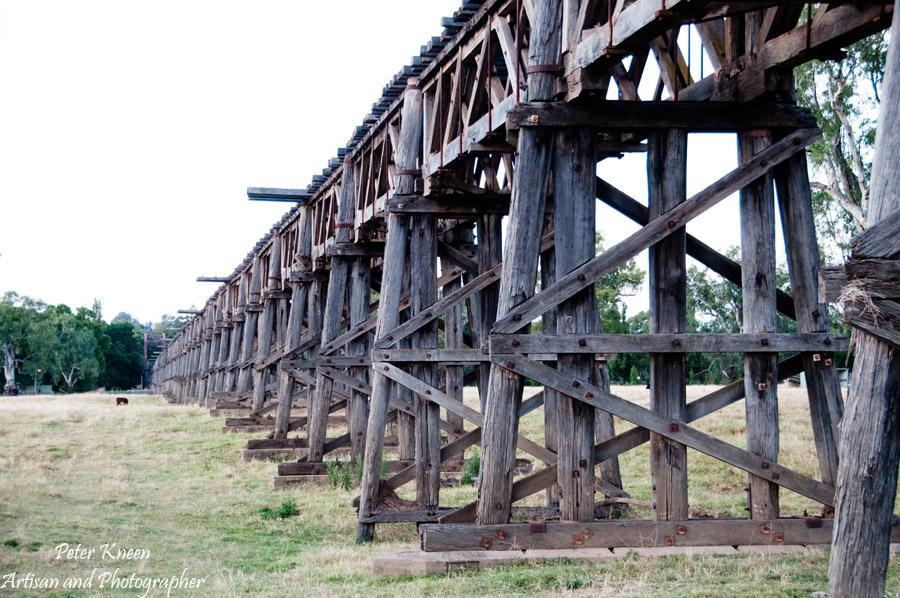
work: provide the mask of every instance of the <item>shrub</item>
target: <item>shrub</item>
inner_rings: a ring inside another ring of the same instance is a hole
[[[474,485],[480,473],[480,454],[475,450],[465,465],[465,467],[461,477],[460,483],[464,485]]]

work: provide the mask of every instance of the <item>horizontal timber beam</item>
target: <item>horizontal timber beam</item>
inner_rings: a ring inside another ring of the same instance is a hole
[[[484,214],[508,214],[510,202],[509,195],[479,195],[467,194],[456,196],[452,195],[438,196],[396,196],[387,203],[387,210],[392,213],[401,214],[428,214],[442,217],[469,216]]]
[[[682,129],[701,132],[732,132],[757,129],[787,129],[813,128],[817,126],[815,118],[810,111],[793,104],[765,102],[748,105],[734,102],[650,101],[603,101],[575,105],[563,102],[536,102],[520,104],[507,115],[507,128],[511,130],[532,127],[588,127],[603,131],[651,131],[661,129]]]
[[[228,277],[197,276],[196,280],[197,282],[220,283],[227,283],[232,279]]]
[[[540,352],[564,354],[623,353],[715,353],[736,352],[740,353],[763,352],[829,352],[846,350],[849,341],[840,335],[823,333],[790,334],[611,334],[589,335],[528,335],[524,334],[494,335],[490,337],[491,353],[529,353]]]
[[[268,188],[260,187],[249,187],[247,190],[247,196],[250,201],[262,201],[285,202],[294,203],[308,201],[313,195],[304,190],[298,189]]]
[[[367,242],[351,243],[334,243],[326,248],[326,257],[342,256],[351,257],[355,256],[362,257],[379,257],[384,255],[384,241],[368,241]]]
[[[421,546],[426,552],[468,550],[513,550],[679,546],[804,545],[830,544],[834,520],[815,517],[763,520],[737,519],[700,519],[681,521],[658,521],[636,520],[626,521],[525,523],[490,525],[448,524],[425,524],[420,529]],[[891,531],[892,542],[900,541],[900,525],[895,524]]]

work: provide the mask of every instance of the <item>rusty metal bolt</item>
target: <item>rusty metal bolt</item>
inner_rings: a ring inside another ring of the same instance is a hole
[[[780,474],[777,472],[773,472],[771,477],[772,477],[773,480],[779,480],[780,478]]]
[[[672,423],[670,426],[670,431],[674,433],[675,433],[679,432],[680,428],[680,427],[678,423]]]
[[[684,525],[677,525],[676,528],[676,534],[679,535],[686,535],[687,531],[686,526]]]
[[[818,362],[821,361],[821,355],[817,353],[813,354],[813,360],[814,362]]]
[[[487,537],[483,537],[481,540],[480,544],[482,548],[486,549],[486,550],[491,548],[492,544],[492,540],[491,539]]]
[[[496,539],[500,540],[501,541],[505,540],[506,536],[505,532],[502,530],[498,530],[495,535]]]
[[[769,339],[765,338],[761,339],[761,345],[764,346],[768,346],[769,344]]]
[[[514,347],[518,347],[521,345],[520,341],[516,340],[512,340],[510,344]]]
[[[579,462],[579,467],[584,468],[588,467],[587,466],[587,460],[585,459],[581,459]]]
[[[535,114],[533,114],[528,117],[528,121],[532,124],[538,124],[540,120],[540,119],[539,115]]]
[[[594,393],[590,392],[585,393],[585,397],[589,399],[593,399],[595,397]]]
[[[778,532],[773,535],[773,542],[778,543],[783,543],[784,541],[784,533],[782,532]]]
[[[516,322],[521,321],[522,317],[522,315],[520,314],[514,314],[511,319]]]
[[[832,364],[832,360],[830,359],[826,359],[825,362],[824,361],[826,367],[830,367]]]
[[[587,344],[586,339],[582,338],[579,338],[577,342],[579,347],[585,347]]]
[[[573,470],[572,473],[572,478],[575,479],[579,479],[581,474],[580,475],[580,471],[576,470]]]
[[[767,384],[765,383],[758,383],[758,387],[757,387],[759,392],[765,392],[767,388]]]
[[[761,526],[760,527],[760,532],[763,534],[770,534],[772,530],[771,528],[771,524],[767,523],[766,523]]]
[[[668,536],[668,535],[664,537],[664,542],[665,546],[672,547],[675,543],[675,541],[673,536]]]
[[[514,369],[515,365],[514,362],[510,361],[508,361],[506,365],[507,369]]]
[[[769,469],[770,465],[768,462],[764,461],[761,464],[761,468],[765,470],[765,469]]]
[[[577,389],[581,387],[581,385],[579,381],[576,380],[572,382],[572,387]]]

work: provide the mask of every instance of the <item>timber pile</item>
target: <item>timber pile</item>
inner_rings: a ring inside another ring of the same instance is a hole
[[[348,143],[305,190],[250,188],[250,198],[298,202],[258,243],[156,362],[156,388],[180,402],[228,399],[249,407],[245,421],[265,421],[270,437],[248,441],[247,451],[303,451],[297,462],[279,465],[279,478],[315,479],[327,472],[326,457],[342,451],[362,466],[357,538],[371,541],[378,523],[420,521],[424,551],[599,548],[817,544],[829,538],[838,458],[838,427],[844,407],[833,356],[848,343],[828,330],[827,309],[817,293],[819,262],[804,148],[819,137],[814,118],[795,104],[792,68],[808,60],[833,58],[846,45],[889,26],[893,8],[885,1],[819,4],[807,20],[799,2],[727,3],[692,0],[637,0],[603,3],[592,0],[490,0],[467,3],[393,80]],[[688,447],[747,473],[749,519],[691,521],[688,514]],[[649,249],[650,333],[637,335],[604,334],[594,291],[605,275]],[[742,331],[736,335],[686,333],[686,260],[688,255],[743,290]],[[805,373],[818,470],[816,479],[779,464],[778,382],[801,372]],[[738,139],[738,167],[691,197],[687,192],[688,139],[692,132],[732,132]],[[612,505],[637,504],[623,486],[618,455],[648,444],[653,485],[653,521],[597,521]],[[743,354],[744,378],[688,404],[685,390],[686,354],[693,352],[731,352]],[[689,222],[739,193],[741,261],[731,260],[685,231]],[[605,355],[632,352],[651,356],[650,407],[641,407],[610,392]],[[884,317],[892,317],[894,283],[880,274],[896,256],[859,248],[845,273]],[[648,206],[596,176],[596,164],[626,152],[646,153]],[[453,508],[441,504],[441,469],[457,469],[473,446],[481,447],[479,501]],[[693,422],[741,400],[745,406],[747,451],[700,431]],[[596,255],[597,199],[640,225],[636,233]],[[782,487],[822,504],[824,518],[785,518],[778,503]],[[775,286],[775,207],[780,210],[792,290],[785,294]],[[699,36],[707,58],[697,69],[679,43],[684,25]],[[513,503],[542,492],[545,506],[526,524],[509,522],[520,513]],[[543,443],[520,433],[520,418],[543,409]],[[415,501],[399,510],[387,498],[414,481]],[[517,451],[544,465],[515,478]],[[777,333],[777,313],[796,321],[796,334]],[[328,421],[342,412],[346,434],[328,436]],[[387,474],[381,479],[388,437],[397,437]],[[478,404],[462,401],[466,384],[478,387]],[[854,307],[849,313],[854,326],[865,327],[867,314]],[[538,381],[543,390],[526,398],[524,379]],[[649,72],[656,78],[652,98],[640,87]],[[615,416],[636,425],[622,434],[614,429]]]

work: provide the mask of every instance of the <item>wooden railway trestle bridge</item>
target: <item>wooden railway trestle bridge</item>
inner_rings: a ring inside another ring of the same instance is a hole
[[[351,141],[306,190],[250,189],[251,197],[297,202],[230,275],[155,363],[154,384],[176,402],[215,400],[219,406],[248,405],[254,422],[274,416],[274,432],[248,447],[306,450],[299,462],[280,465],[281,476],[322,473],[325,455],[348,446],[352,460],[363,461],[358,537],[371,540],[376,523],[421,522],[424,550],[765,543],[828,543],[831,520],[781,518],[778,489],[786,488],[822,504],[826,513],[833,503],[842,399],[832,355],[847,343],[827,330],[826,307],[817,294],[819,265],[804,148],[820,134],[810,113],[795,105],[792,68],[808,60],[839,58],[842,47],[891,25],[892,2],[849,2],[649,0],[483,0],[467,3],[391,82]],[[602,332],[593,290],[601,276],[649,249],[650,334],[612,335]],[[688,506],[687,447],[747,472],[749,520],[691,520]],[[685,334],[687,255],[743,289],[743,331],[739,334]],[[777,382],[805,371],[820,476],[814,480],[779,464]],[[646,443],[650,445],[654,521],[595,521],[595,493],[625,498],[617,456]],[[686,191],[687,138],[690,132],[737,132],[739,167],[689,198]],[[688,404],[685,389],[686,352],[744,353],[744,378]],[[685,233],[688,221],[739,192],[741,264]],[[651,354],[651,405],[646,408],[611,394],[602,355],[627,352]],[[440,506],[440,468],[477,444],[483,450],[478,501],[450,508]],[[626,152],[647,153],[648,207],[596,175],[597,162]],[[746,407],[746,451],[698,430],[692,422],[743,399]],[[597,199],[641,225],[637,233],[595,255]],[[514,502],[544,490],[547,507],[559,523],[510,523]],[[685,27],[698,36],[714,72],[697,80],[678,34]],[[780,211],[791,282],[790,296],[775,287],[776,204]],[[414,480],[417,505],[405,510],[385,509],[381,498]],[[544,443],[521,435],[519,418],[543,405]],[[396,431],[398,459],[381,479],[387,425]],[[514,480],[517,449],[546,466]],[[346,434],[332,439],[326,435],[330,413],[346,412]],[[654,69],[659,73],[652,99],[639,96],[641,80]],[[466,381],[479,387],[479,409],[461,401]],[[778,312],[796,320],[798,333],[776,333]],[[544,390],[523,402],[523,379],[537,380]],[[613,416],[637,426],[616,434]]]

